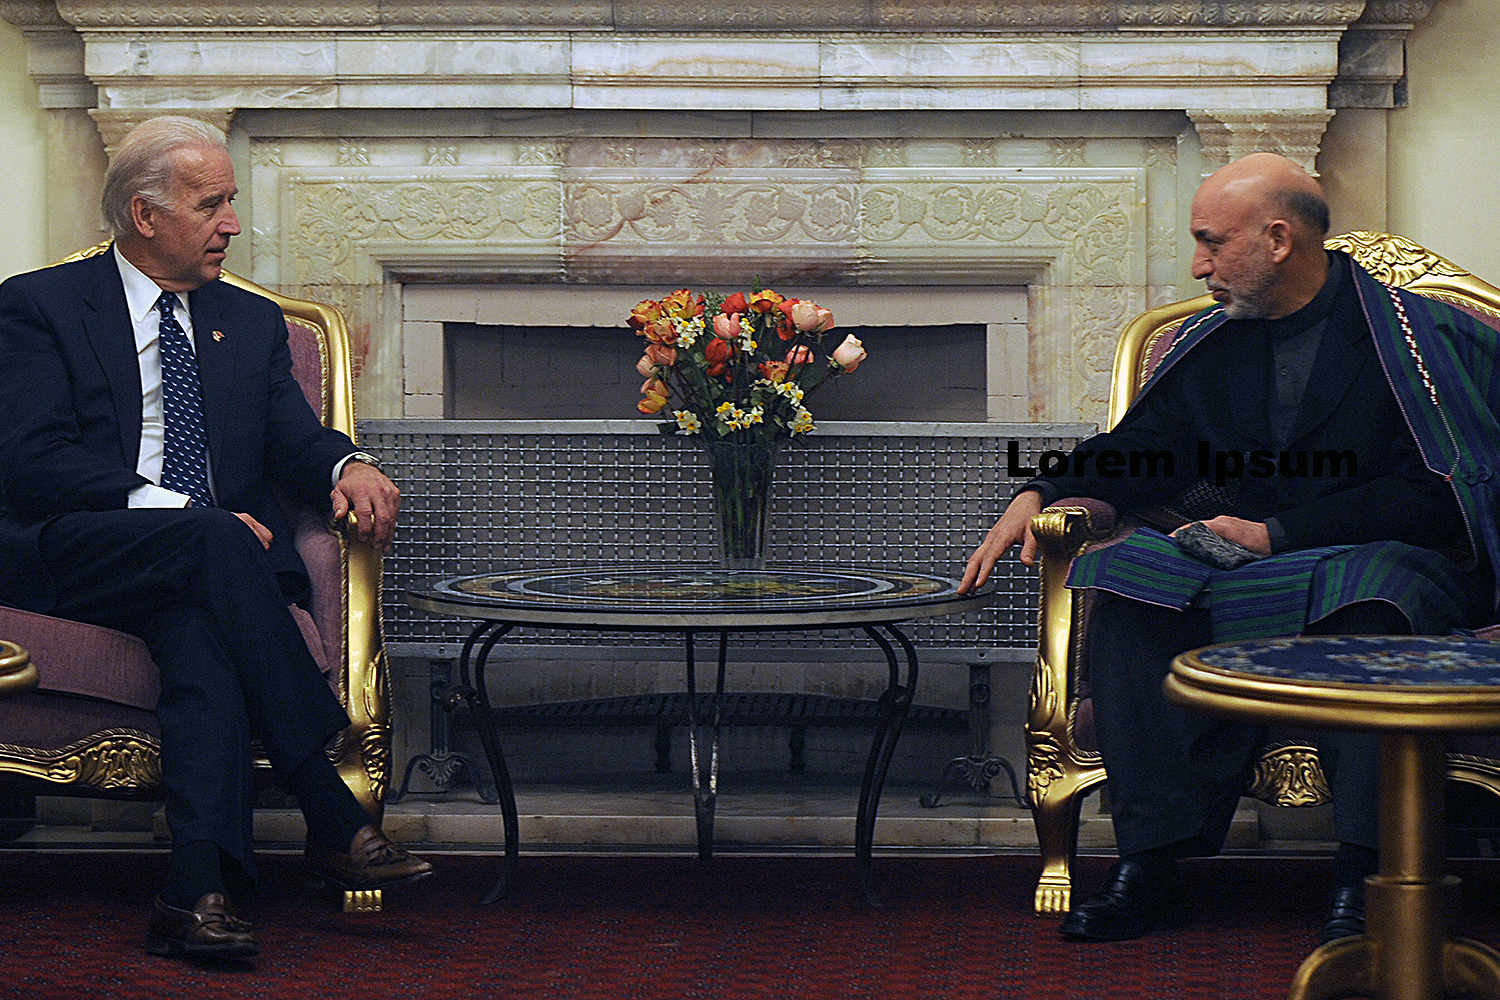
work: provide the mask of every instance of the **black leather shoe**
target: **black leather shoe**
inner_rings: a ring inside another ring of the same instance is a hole
[[[1320,941],[1325,944],[1340,938],[1363,935],[1366,929],[1364,910],[1363,887],[1357,885],[1337,888],[1333,892],[1326,918],[1321,928]]]
[[[251,957],[259,953],[258,942],[250,924],[233,915],[224,894],[210,893],[200,898],[191,911],[168,906],[158,897],[154,902],[149,921],[146,952],[156,955],[222,959]]]
[[[1182,890],[1174,870],[1160,875],[1151,874],[1139,862],[1122,860],[1115,863],[1108,874],[1104,888],[1068,912],[1059,929],[1063,936],[1073,940],[1088,941],[1115,941],[1139,938],[1154,929],[1174,924],[1180,920],[1182,905]]]

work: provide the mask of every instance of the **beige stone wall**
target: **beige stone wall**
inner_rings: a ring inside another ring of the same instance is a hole
[[[46,263],[46,118],[38,102],[37,87],[27,72],[27,51],[21,31],[8,23],[0,22],[0,152],[4,165],[4,237],[0,239],[0,277],[41,266]]]
[[[1495,71],[1494,54],[1500,50],[1500,0],[1439,0],[1426,20],[1413,33],[1408,44],[1410,107],[1390,112],[1390,226],[1495,284],[1500,284],[1500,183],[1496,179],[1500,158],[1500,80]]]

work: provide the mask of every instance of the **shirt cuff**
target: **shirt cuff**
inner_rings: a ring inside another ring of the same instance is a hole
[[[127,508],[185,508],[188,504],[191,497],[150,483],[131,489],[127,495]]]
[[[336,488],[346,465],[351,461],[359,461],[372,466],[380,471],[379,460],[370,454],[362,451],[355,451],[337,462],[332,471],[332,487]]]

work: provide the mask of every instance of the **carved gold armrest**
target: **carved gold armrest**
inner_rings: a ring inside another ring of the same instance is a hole
[[[366,809],[379,821],[389,784],[391,743],[389,669],[383,641],[382,604],[382,552],[358,539],[355,533],[356,518],[351,514],[330,527],[339,536],[345,558],[344,600],[347,653],[346,704],[352,723],[339,742],[339,769]]]
[[[0,640],[0,697],[15,695],[34,689],[39,684],[39,673],[28,652],[14,642]]]
[[[1071,865],[1076,846],[1080,798],[1088,788],[1103,780],[1103,769],[1097,756],[1076,746],[1073,729],[1077,682],[1073,675],[1082,617],[1066,581],[1072,561],[1088,544],[1109,537],[1115,528],[1114,508],[1093,500],[1064,500],[1042,511],[1031,522],[1041,558],[1041,609],[1037,660],[1030,692],[1030,709],[1026,725],[1028,785],[1043,864],[1034,902],[1037,915],[1054,915],[1068,910],[1071,897]]]

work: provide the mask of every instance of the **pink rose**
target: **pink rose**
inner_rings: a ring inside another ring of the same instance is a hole
[[[799,345],[790,349],[784,359],[786,364],[791,365],[801,365],[809,363],[813,358],[813,353],[806,345]]]
[[[641,358],[637,364],[637,370],[643,377],[650,378],[654,377],[654,365],[648,353]]]
[[[860,340],[853,335],[849,335],[833,352],[831,358],[831,363],[846,372],[853,372],[868,355]]]
[[[820,333],[833,328],[834,320],[831,311],[810,302],[799,302],[793,305],[791,312],[791,317],[794,324],[799,331],[811,333]]]
[[[742,334],[740,313],[725,314],[721,313],[713,317],[713,329],[715,337],[725,340],[735,340]]]
[[[656,343],[648,343],[645,352],[645,359],[653,365],[658,365],[669,367],[676,363],[677,348]],[[648,371],[642,374],[650,374]]]

